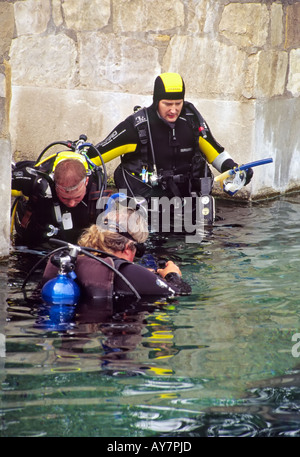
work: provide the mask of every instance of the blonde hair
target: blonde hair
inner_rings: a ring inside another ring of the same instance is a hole
[[[146,241],[149,235],[147,222],[141,213],[132,209],[123,207],[122,209],[101,213],[97,220],[97,224],[94,224],[84,231],[78,242],[80,246],[93,248],[113,254],[119,251],[124,251],[126,247],[134,249],[135,243],[142,243]],[[129,234],[132,240],[125,235]],[[126,234],[122,235],[122,232],[127,232]]]

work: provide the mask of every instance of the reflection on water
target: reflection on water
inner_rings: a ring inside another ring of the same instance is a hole
[[[201,244],[185,244],[184,236],[159,237],[153,233],[148,247],[157,258],[171,258],[178,263],[193,289],[192,295],[164,302],[129,304],[119,303],[112,314],[85,303],[78,307],[48,306],[32,294],[42,271],[36,270],[28,282],[25,296],[20,289],[25,277],[41,256],[31,253],[16,252],[0,266],[1,287],[0,346],[1,413],[2,417],[1,436],[103,436],[109,437],[150,436],[300,436],[299,404],[299,361],[293,352],[293,335],[300,332],[298,296],[300,291],[299,281],[300,257],[299,195],[290,195],[280,199],[246,205],[218,202],[218,219]]]

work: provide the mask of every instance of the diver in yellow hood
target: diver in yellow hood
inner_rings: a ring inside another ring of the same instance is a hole
[[[207,187],[212,187],[213,176],[207,164],[211,164],[219,173],[226,171],[238,165],[230,155],[214,138],[207,124],[194,105],[185,100],[185,85],[181,76],[177,73],[163,73],[157,77],[154,84],[153,99],[152,105],[146,108],[139,109],[114,128],[110,134],[96,146],[106,163],[120,155],[121,163],[115,170],[114,177],[116,186],[120,189],[126,189],[129,196],[140,195],[148,199],[153,196],[182,197],[188,197],[194,192],[200,195],[207,191]],[[252,179],[253,171],[248,168],[245,186]]]

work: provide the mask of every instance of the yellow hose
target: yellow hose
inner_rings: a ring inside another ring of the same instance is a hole
[[[230,169],[215,177],[214,180],[216,182],[223,181],[227,178],[233,174],[232,170]]]
[[[17,206],[17,200],[16,200],[13,205],[11,217],[11,221],[10,232],[11,238],[13,234],[13,233],[15,217]]]

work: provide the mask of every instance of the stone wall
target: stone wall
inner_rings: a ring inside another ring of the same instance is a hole
[[[4,257],[9,254],[10,240],[10,204],[11,168],[11,146],[9,132],[9,112],[11,96],[11,69],[9,63],[9,52],[14,30],[14,18],[13,5],[5,2],[0,4],[0,191],[0,205],[1,209],[0,226],[0,256]]]
[[[1,2],[1,9],[6,11],[5,22],[8,37],[14,29],[8,60],[12,76],[12,95],[10,115],[10,131],[14,160],[36,157],[47,144],[56,140],[76,139],[83,132],[95,143],[103,139],[118,122],[131,113],[134,105],[150,104],[154,79],[160,73],[166,71],[180,72],[186,81],[187,99],[195,103],[206,119],[216,137],[239,163],[273,156],[274,164],[256,168],[254,181],[238,197],[258,198],[300,188],[299,132],[300,90],[300,1],[206,0],[25,0]],[[118,162],[117,158],[107,169],[111,173]],[[14,24],[11,19],[13,8]]]

